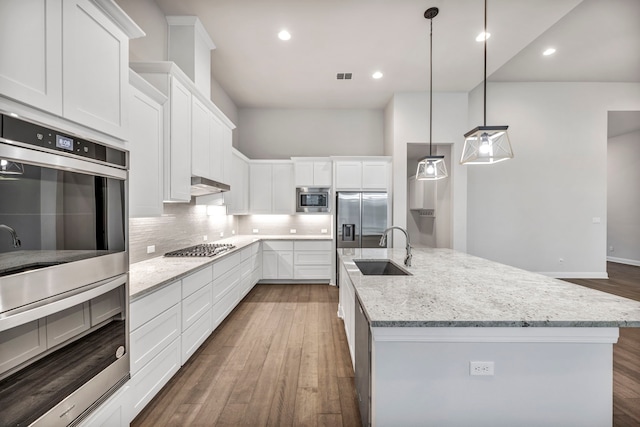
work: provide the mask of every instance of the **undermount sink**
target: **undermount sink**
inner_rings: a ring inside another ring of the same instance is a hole
[[[354,262],[363,275],[412,275],[410,273],[396,264],[392,261],[387,259],[361,259],[359,260],[354,260]]]

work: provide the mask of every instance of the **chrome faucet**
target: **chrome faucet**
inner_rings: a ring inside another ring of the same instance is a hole
[[[410,241],[409,236],[406,230],[401,227],[397,226],[393,226],[388,228],[383,232],[380,240],[379,245],[383,247],[386,246],[387,233],[393,229],[397,229],[401,231],[405,234],[406,240],[406,255],[404,259],[404,266],[410,267],[412,258]]]
[[[13,228],[3,224],[0,224],[0,229],[4,229],[8,231],[11,234],[14,248],[17,248],[21,246],[21,242],[18,237],[14,229]]]

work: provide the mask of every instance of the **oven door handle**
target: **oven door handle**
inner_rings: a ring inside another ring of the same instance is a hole
[[[77,305],[106,293],[126,283],[125,290],[128,293],[128,274],[122,275],[108,279],[83,287],[72,293],[67,293],[41,301],[36,302],[4,313],[0,315],[0,332],[16,327]]]

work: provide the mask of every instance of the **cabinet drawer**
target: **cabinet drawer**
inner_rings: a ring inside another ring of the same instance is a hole
[[[252,252],[251,247],[244,247],[240,252],[241,257],[241,261],[244,261],[248,259],[252,256]]]
[[[200,317],[207,311],[211,310],[213,301],[212,296],[212,290],[213,288],[211,282],[209,285],[205,286],[182,301],[182,330],[184,331],[188,328]]]
[[[306,266],[295,266],[295,279],[318,279],[327,280],[331,279],[331,265],[308,265],[310,266],[304,265]]]
[[[196,291],[208,284],[212,282],[213,276],[212,266],[208,266],[203,269],[196,272],[182,279],[182,298],[185,298],[192,294]]]
[[[241,256],[239,252],[235,253],[227,256],[217,262],[213,265],[213,269],[214,279],[223,275],[230,270],[240,264],[241,260]]]
[[[213,330],[225,319],[228,314],[232,311],[239,299],[239,288],[234,288],[234,289],[222,297],[214,306],[212,311],[213,317]]]
[[[289,251],[293,250],[293,241],[285,241],[276,240],[272,241],[263,241],[263,250],[268,251],[268,250],[277,251],[283,250],[284,251]]]
[[[177,303],[181,300],[181,282],[177,281],[150,294],[137,299],[130,304],[130,330],[133,331]]]
[[[331,251],[302,251],[300,252],[294,252],[294,263],[296,267],[300,265],[331,265]]]
[[[92,327],[122,312],[122,308],[124,300],[123,291],[122,287],[119,287],[107,293],[90,300],[91,324]]]
[[[45,351],[47,347],[46,338],[45,319],[39,319],[13,328],[0,333],[0,353],[2,356],[0,359],[0,374]]]
[[[213,284],[213,301],[214,305],[225,295],[238,285],[240,278],[240,269],[234,269],[223,276],[215,280]]]
[[[240,275],[242,279],[243,279],[250,275],[254,268],[254,266],[251,261],[253,260],[249,259],[248,259],[244,261],[243,262],[240,267]]]
[[[331,251],[332,245],[332,241],[294,241],[294,251]]]
[[[90,326],[90,316],[89,301],[69,308],[46,317],[47,348],[51,348],[83,332],[89,330]]]
[[[179,337],[169,344],[165,349],[146,365],[136,374],[132,376],[130,383],[131,387],[131,397],[133,404],[131,419],[135,418],[180,368],[181,364],[180,341]]]
[[[207,338],[208,338],[212,331],[212,310],[207,310],[203,315],[194,322],[190,328],[183,332],[182,337],[182,364],[186,363],[186,362]]]
[[[181,304],[177,303],[172,307],[131,333],[130,337],[131,357],[130,361],[131,365],[131,374],[134,375],[146,364],[160,353],[167,345],[180,336],[181,330]]]
[[[128,426],[130,422],[130,403],[131,401],[129,392],[130,386],[126,384],[117,391],[91,413],[91,415],[80,423],[80,427],[121,427]]]

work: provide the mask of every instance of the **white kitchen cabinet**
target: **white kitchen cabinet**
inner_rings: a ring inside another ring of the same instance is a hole
[[[294,183],[296,187],[325,187],[330,188],[332,184],[332,164],[331,160],[307,160],[303,158],[291,158],[294,162]]]
[[[130,335],[130,366],[131,376],[136,375],[139,370],[147,364],[172,342],[180,337],[182,331],[181,326],[181,304],[177,301],[175,304],[152,319],[140,327],[132,331]],[[136,307],[132,306],[132,313]]]
[[[0,1],[0,27],[7,36],[0,39],[0,93],[15,100],[123,140],[128,139],[128,68],[129,38],[141,37],[145,33],[111,0],[26,0]]]
[[[169,103],[169,141],[165,141],[164,163],[165,167],[165,178],[164,197],[165,201],[179,201],[188,202],[191,198],[190,192],[191,178],[191,94],[187,88],[174,77],[171,77]]]
[[[210,138],[209,147],[210,148],[209,152],[210,156],[209,161],[210,173],[209,178],[218,182],[230,183],[230,180],[225,180],[225,163],[226,159],[224,135],[224,124],[219,121],[212,113],[209,125],[209,134]],[[226,167],[229,168],[228,164]]]
[[[192,140],[191,153],[191,175],[196,176],[203,177],[212,179],[210,174],[211,168],[210,166],[212,146],[212,139],[210,133],[211,129],[211,121],[213,121],[213,116],[204,104],[195,97],[192,97],[191,114],[191,136]]]
[[[18,326],[11,329],[0,332],[0,353],[2,356],[0,359],[0,375],[23,362],[28,360],[47,349],[46,330],[45,319],[39,319]]]
[[[387,191],[389,186],[390,162],[390,158],[380,157],[363,157],[359,158],[351,158],[340,160],[334,157],[335,177],[335,188],[337,191],[342,190],[367,191]]]
[[[250,212],[253,214],[293,214],[294,210],[295,194],[293,183],[293,166],[291,162],[269,162],[255,161],[250,164]]]
[[[182,352],[181,357],[181,363],[184,365],[200,346],[209,336],[213,330],[212,325],[212,310],[209,309],[204,312],[189,328],[182,333],[181,340],[182,338],[181,347]]]
[[[122,427],[129,426],[131,419],[131,409],[130,388],[129,384],[125,384],[104,402],[85,419],[78,425],[81,427]]]
[[[51,348],[66,341],[75,336],[90,329],[91,325],[90,308],[88,301],[56,313],[46,317],[47,348]]]
[[[227,125],[223,124],[221,130],[222,161],[222,182],[226,183],[230,182],[233,172],[230,168],[232,157],[232,141],[233,133],[232,128]]]
[[[293,241],[264,241],[262,251],[262,278],[266,280],[289,279],[293,279]]]
[[[233,148],[231,163],[231,179],[230,181],[231,191],[224,193],[224,199],[227,206],[227,213],[231,215],[242,214],[247,214],[249,209],[249,166],[248,159],[238,151]]]
[[[130,139],[127,147],[130,151],[129,192],[129,217],[144,217],[161,216],[163,212],[163,158],[164,124],[165,109],[167,98],[132,70],[129,76],[131,85],[130,126]]]
[[[199,318],[211,311],[213,301],[212,294],[212,283],[210,282],[192,294],[182,300],[182,331],[184,332],[199,320]]]
[[[340,301],[340,306],[342,310],[345,332],[352,363],[355,371],[355,290],[348,276],[348,274],[343,264],[340,264],[340,277],[339,281],[340,289],[339,297]]]
[[[62,0],[2,0],[0,4],[0,26],[4,35],[0,40],[0,94],[56,115],[62,115],[62,39],[61,35],[62,11]]]
[[[294,241],[294,278],[302,280],[315,280],[330,281],[332,274],[332,241]]]

